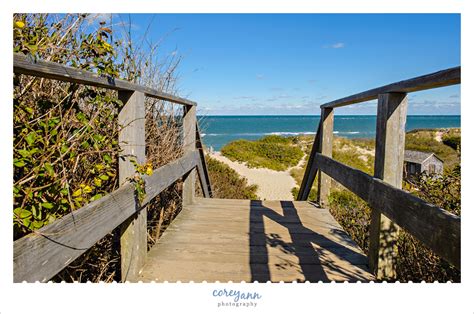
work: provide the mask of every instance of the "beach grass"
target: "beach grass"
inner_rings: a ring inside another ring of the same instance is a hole
[[[255,168],[266,168],[278,171],[284,171],[293,166],[296,166],[304,155],[303,151],[299,144],[299,141],[297,137],[285,137],[274,135],[270,135],[255,141],[243,140],[238,140],[231,142],[224,146],[221,150],[221,154],[233,161],[237,161],[246,163],[248,167]]]

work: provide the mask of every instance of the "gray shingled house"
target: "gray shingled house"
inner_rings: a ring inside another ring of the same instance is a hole
[[[427,174],[443,174],[443,161],[437,156],[433,153],[422,152],[420,151],[405,150],[404,161],[404,176],[407,177],[420,174],[424,172]]]

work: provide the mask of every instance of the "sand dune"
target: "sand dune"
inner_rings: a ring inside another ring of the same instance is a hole
[[[257,195],[263,200],[293,200],[293,196],[291,192],[292,188],[296,186],[296,182],[290,174],[290,169],[285,171],[277,171],[264,168],[249,168],[243,163],[233,161],[222,155],[218,151],[208,154],[213,158],[226,164],[248,180],[248,184],[254,184],[258,185]],[[300,161],[299,166],[302,164]]]

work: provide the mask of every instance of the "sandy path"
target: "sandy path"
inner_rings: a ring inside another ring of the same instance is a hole
[[[213,158],[226,164],[248,180],[248,184],[254,184],[258,185],[257,195],[263,200],[293,200],[293,196],[291,192],[292,188],[296,186],[296,182],[290,174],[291,168],[285,171],[278,171],[261,168],[249,168],[243,163],[233,161],[222,155],[218,152],[208,154]],[[301,162],[297,165],[301,166],[304,161],[304,156]]]

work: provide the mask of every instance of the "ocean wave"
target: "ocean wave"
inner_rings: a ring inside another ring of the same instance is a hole
[[[272,132],[270,133],[265,133],[265,135],[271,135],[288,136],[305,135],[313,135],[317,133],[313,132]]]
[[[201,135],[202,137],[206,136],[210,137],[211,136],[264,136],[271,135],[286,136],[307,135],[312,135],[317,134],[314,132],[264,132],[260,133],[202,133]]]
[[[350,131],[346,132],[342,131],[343,132],[339,131],[333,131],[333,134],[357,134],[362,133],[358,131]]]

